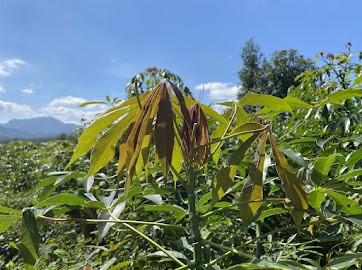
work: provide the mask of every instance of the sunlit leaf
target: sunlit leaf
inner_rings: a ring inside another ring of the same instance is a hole
[[[237,169],[246,153],[249,149],[255,140],[260,136],[260,132],[257,132],[248,139],[231,155],[229,159],[228,166],[220,169],[213,182],[212,191],[212,198],[211,207],[213,207],[217,201],[219,201],[225,194],[231,185],[236,175]]]
[[[77,145],[73,155],[67,166],[68,168],[76,160],[80,157],[87,153],[91,147],[95,144],[97,138],[102,131],[110,125],[117,119],[128,112],[130,108],[123,108],[121,109],[113,111],[108,114],[106,114],[99,118],[83,132],[79,139],[79,141]]]
[[[92,152],[90,159],[90,168],[88,172],[88,176],[95,174],[98,170],[104,167],[114,157],[115,153],[115,147],[117,142],[123,133],[130,124],[131,123],[135,113],[135,110],[127,115],[114,125],[105,132],[97,141]]]
[[[25,270],[32,270],[36,268],[34,266],[38,258],[39,254],[40,235],[38,231],[37,222],[35,218],[33,210],[29,209],[23,210],[23,220],[21,230],[21,242],[19,246],[19,253],[23,259],[24,265]]]
[[[349,99],[356,97],[362,97],[362,89],[355,89],[352,88],[344,90],[339,90],[334,93],[331,94],[325,99],[316,105],[316,107],[321,107],[329,103],[337,103],[337,104],[344,100]]]
[[[264,133],[261,137],[260,143],[258,147],[258,151],[251,166],[247,179],[243,187],[240,198],[241,202],[244,202],[240,206],[240,214],[244,222],[250,221],[260,207],[262,203],[261,201],[257,202],[249,202],[247,201],[263,200],[263,176],[265,156],[265,148],[267,136],[267,133]]]
[[[288,103],[290,107],[294,110],[299,109],[308,109],[313,108],[313,106],[295,97],[287,95],[283,100]]]
[[[297,177],[292,169],[287,162],[278,145],[273,135],[271,133],[270,137],[272,145],[273,152],[274,158],[276,162],[276,166],[277,172],[280,177],[282,181],[282,187],[285,193],[287,198],[290,202],[289,204],[294,207],[291,213],[294,220],[297,225],[301,224],[303,217],[304,211],[308,208],[308,204],[305,191],[303,189]]]
[[[329,172],[332,165],[335,160],[335,155],[331,155],[327,157],[321,157],[316,160],[311,176],[312,181],[317,185],[320,186],[322,185]]]
[[[0,233],[2,233],[8,230],[11,225],[16,221],[22,218],[20,217],[22,216],[12,215],[0,215]]]
[[[293,112],[292,108],[289,105],[286,101],[278,97],[262,94],[249,93],[243,97],[239,100],[239,104],[244,105],[262,106],[267,107],[271,110],[282,111]]]

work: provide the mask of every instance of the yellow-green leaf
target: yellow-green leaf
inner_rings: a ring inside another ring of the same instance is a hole
[[[124,108],[116,110],[110,112],[110,113],[106,114],[99,118],[84,131],[80,137],[74,153],[72,157],[67,166],[68,168],[76,160],[80,157],[87,153],[91,147],[95,144],[97,138],[102,131],[110,125],[117,119],[128,112],[130,108]]]
[[[241,162],[246,153],[254,141],[260,136],[261,132],[257,132],[248,139],[230,156],[228,166],[224,168],[219,171],[214,180],[212,188],[212,195],[211,208],[223,197],[231,185],[235,177],[237,170],[237,168]]]
[[[308,208],[308,204],[306,194],[293,170],[289,165],[274,137],[271,133],[270,136],[274,158],[276,162],[276,170],[282,181],[282,187],[285,193],[287,198],[290,202],[289,204],[294,207],[291,214],[296,224],[300,225],[303,218],[304,211]]]
[[[90,168],[87,175],[88,176],[92,175],[107,164],[115,155],[115,147],[118,140],[131,122],[135,114],[135,111],[132,111],[106,131],[97,141],[94,148],[90,158]]]
[[[262,200],[263,196],[263,176],[265,156],[265,149],[267,134],[268,133],[264,132],[259,145],[257,153],[251,166],[249,174],[247,180],[244,185],[242,191],[240,199],[243,202],[240,207],[240,214],[244,222],[250,221],[260,207],[262,203],[261,201],[255,202],[249,202],[251,201]]]

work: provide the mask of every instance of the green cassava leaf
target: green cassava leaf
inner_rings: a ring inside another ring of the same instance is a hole
[[[307,197],[308,202],[312,207],[318,211],[320,210],[321,206],[321,205],[325,200],[325,193],[321,190],[318,188],[308,194]]]
[[[288,164],[286,159],[282,153],[272,133],[270,136],[274,158],[276,162],[276,170],[282,181],[282,187],[290,203],[294,208],[291,213],[294,220],[297,225],[301,224],[303,217],[304,211],[308,208],[308,204],[305,191],[303,189],[297,177],[292,169]]]
[[[173,214],[176,220],[176,224],[178,222],[187,215],[187,211],[181,207],[177,205],[168,205],[164,204],[162,205],[145,205],[140,208],[145,211],[168,211],[173,212]]]
[[[327,98],[323,100],[319,103],[314,106],[316,107],[321,107],[329,103],[337,103],[337,104],[344,100],[349,99],[356,97],[362,97],[362,89],[355,89],[352,88],[344,90],[339,90],[334,93],[330,94]]]
[[[265,131],[261,137],[261,140],[258,148],[258,152],[255,157],[250,169],[249,174],[241,192],[240,200],[243,202],[240,206],[240,214],[244,222],[250,221],[260,207],[262,203],[261,201],[257,202],[252,202],[246,203],[249,201],[263,200],[263,176],[265,156],[265,149],[267,134]]]
[[[333,154],[327,157],[320,157],[316,160],[311,176],[312,181],[317,185],[320,186],[322,185],[328,174],[332,165],[335,160],[335,155]]]
[[[19,246],[19,252],[24,262],[24,266],[26,270],[31,270],[35,269],[35,264],[38,258],[39,254],[40,235],[38,231],[37,222],[32,209],[27,209],[23,211],[23,220],[21,230],[21,242]]]
[[[330,189],[323,189],[324,193],[328,194],[335,202],[338,205],[342,207],[341,212],[352,215],[357,215],[362,214],[362,207],[355,201],[349,198],[343,194],[336,192]]]
[[[212,191],[212,195],[211,208],[223,197],[231,185],[237,172],[237,168],[241,162],[245,154],[251,146],[256,139],[260,136],[261,132],[256,132],[239,147],[237,151],[232,154],[229,159],[228,166],[221,169],[216,176],[213,182]]]
[[[254,132],[258,132],[261,130],[265,129],[265,125],[260,124],[256,123],[246,123],[236,127],[227,135],[229,136],[238,135],[238,138],[243,141],[245,141],[252,136]]]
[[[90,168],[87,175],[88,177],[94,174],[99,170],[105,166],[114,157],[115,153],[115,147],[117,142],[123,133],[130,124],[135,115],[136,111],[131,111],[118,122],[106,131],[96,142],[90,158]]]
[[[11,225],[18,220],[21,219],[21,216],[15,215],[0,215],[0,233],[2,233],[8,230]]]
[[[249,93],[243,97],[239,100],[239,104],[244,105],[263,106],[269,108],[270,110],[281,111],[291,112],[292,113],[293,111],[289,104],[284,100],[278,97],[272,96],[271,95],[261,94]]]
[[[282,153],[298,164],[303,167],[307,168],[307,165],[303,157],[300,152],[295,151],[291,149],[281,149]]]
[[[299,109],[308,109],[313,108],[313,106],[295,97],[289,95],[282,99],[294,110]]]
[[[114,110],[106,114],[99,118],[84,131],[80,137],[77,145],[73,155],[67,166],[68,168],[76,160],[80,157],[87,153],[89,149],[93,147],[95,143],[97,138],[102,131],[110,125],[117,119],[128,112],[130,108],[123,108]]]
[[[264,210],[260,213],[261,214],[256,217],[258,217],[257,220],[264,220],[266,218],[274,215],[278,215],[283,213],[288,212],[288,210],[284,208],[273,208],[271,209]]]
[[[49,206],[58,205],[63,205],[76,206],[85,207],[87,206],[97,208],[105,208],[105,207],[104,203],[97,201],[89,201],[83,197],[82,197],[78,195],[67,193],[60,193],[38,203],[35,207],[37,208],[41,208]]]

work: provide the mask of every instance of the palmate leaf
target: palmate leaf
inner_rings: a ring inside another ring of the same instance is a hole
[[[260,207],[262,203],[261,201],[257,202],[251,202],[247,203],[247,201],[252,201],[261,200],[263,197],[263,176],[265,156],[265,148],[267,136],[267,132],[264,132],[261,138],[257,153],[251,166],[249,174],[247,180],[244,185],[242,191],[240,199],[243,202],[240,207],[240,214],[244,222],[249,221],[255,215],[257,211]]]
[[[120,117],[128,112],[131,108],[123,108],[117,109],[105,114],[99,118],[84,131],[80,137],[74,153],[72,157],[67,166],[68,168],[75,161],[80,157],[86,154],[94,145],[100,133],[111,124]]]
[[[250,93],[241,98],[239,102],[240,105],[244,105],[263,106],[269,109],[269,111],[282,111],[291,112],[292,114],[293,111],[289,104],[284,100],[278,97],[273,96],[269,95],[261,94]]]
[[[22,238],[21,243],[19,246],[19,250],[20,254],[23,259],[24,263],[24,268],[27,270],[32,270],[36,268],[34,266],[38,258],[39,254],[40,235],[39,234],[36,220],[32,209],[27,209],[23,211],[23,220],[21,230],[21,236]]]
[[[90,158],[90,168],[87,175],[88,176],[92,175],[102,168],[114,157],[115,153],[115,147],[117,142],[123,133],[131,122],[136,112],[134,110],[130,112],[119,121],[106,131],[96,142]]]
[[[216,176],[213,182],[212,191],[212,195],[211,208],[223,197],[231,185],[236,175],[237,169],[245,155],[248,150],[256,139],[260,136],[262,131],[257,131],[249,138],[231,155],[229,159],[228,166],[221,169]],[[250,132],[252,133],[255,131],[251,130]]]
[[[292,169],[289,165],[274,137],[271,133],[270,136],[274,158],[276,162],[276,170],[282,181],[282,187],[285,193],[290,205],[294,207],[291,213],[294,220],[297,225],[301,224],[303,217],[304,211],[308,208],[308,204],[305,191],[303,189],[297,177]]]
[[[162,90],[161,85],[159,85],[153,91],[149,93],[142,108],[139,112],[137,116],[129,136],[127,140],[126,153],[126,163],[127,171],[125,187],[125,193],[127,193],[129,189],[133,175],[135,167],[143,142],[143,140],[146,134],[151,132],[151,130],[153,119],[157,110],[158,101]]]
[[[173,125],[173,121],[172,100],[169,92],[166,88],[162,91],[161,95],[158,108],[157,115],[155,131],[155,137],[156,151],[161,167],[164,178],[167,179],[167,175],[170,169],[172,159],[172,155],[174,146],[174,138],[175,134]]]

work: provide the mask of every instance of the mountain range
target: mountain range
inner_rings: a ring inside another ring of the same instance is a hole
[[[44,139],[48,139],[53,138],[61,134],[69,135],[76,129],[81,127],[80,125],[65,123],[61,121],[51,117],[37,117],[39,118],[25,119],[14,119],[4,124],[0,124],[0,141],[7,141],[19,139],[23,140]]]

